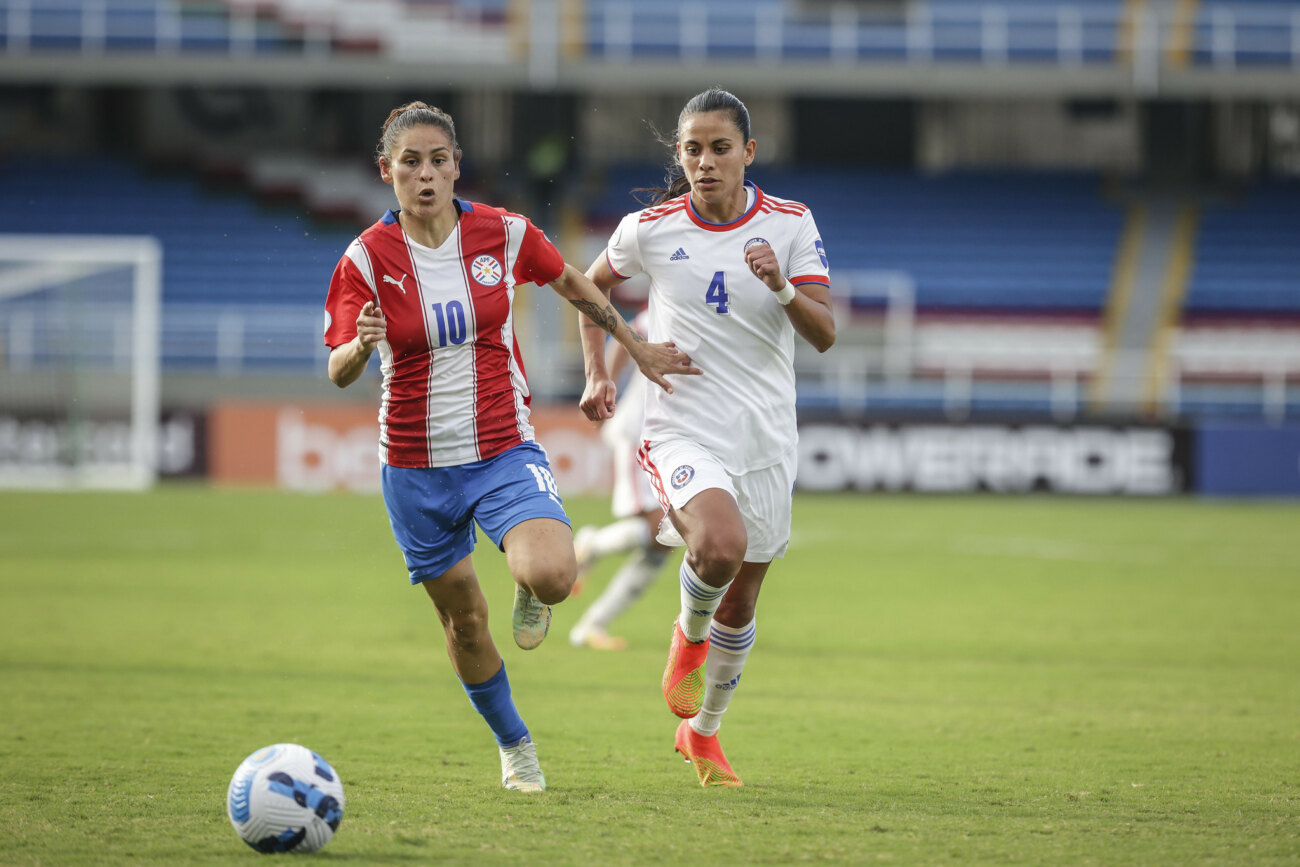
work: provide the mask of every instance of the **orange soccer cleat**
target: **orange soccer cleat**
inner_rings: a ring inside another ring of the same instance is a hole
[[[679,717],[688,719],[698,714],[701,708],[705,691],[704,668],[709,646],[709,638],[699,643],[691,643],[683,633],[678,622],[674,620],[672,641],[667,664],[661,684],[664,696],[672,712]]]
[[[610,635],[605,629],[595,626],[579,627],[574,628],[570,633],[570,641],[573,646],[601,650],[619,651],[626,649],[627,643],[625,638]]]
[[[690,726],[689,720],[682,720],[677,729],[675,739],[675,748],[688,762],[694,764],[702,786],[740,787],[744,784],[732,770],[719,742],[716,734],[707,736],[696,733]]]

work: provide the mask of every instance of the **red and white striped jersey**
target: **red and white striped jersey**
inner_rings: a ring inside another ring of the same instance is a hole
[[[548,284],[559,277],[565,266],[562,257],[543,232],[524,217],[487,205],[456,200],[460,218],[449,237],[436,249],[417,244],[404,233],[393,210],[351,242],[335,270],[327,296],[324,341],[331,349],[356,338],[356,316],[367,301],[376,300],[387,318],[387,339],[379,344],[382,378],[379,455],[384,464],[412,468],[452,466],[488,459],[535,436],[529,421],[529,390],[513,330],[512,307],[516,283]]]
[[[743,256],[747,245],[761,241],[770,244],[789,282],[829,285],[828,263],[812,213],[804,204],[769,196],[747,181],[748,207],[742,216],[726,225],[707,222],[695,212],[688,194],[625,216],[605,249],[608,263],[615,275],[626,278],[643,271],[650,277],[648,341],[673,341],[704,374],[673,379],[673,395],[656,388],[647,389],[642,437],[651,441],[678,437],[704,445],[733,474],[779,464],[797,446],[793,325],[772,292],[749,268]]]

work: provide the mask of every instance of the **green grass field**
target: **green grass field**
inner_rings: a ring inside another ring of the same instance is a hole
[[[518,703],[538,745],[551,790],[537,797],[499,790],[496,746],[451,673],[431,603],[408,583],[377,496],[304,496],[167,487],[151,495],[0,493],[0,863],[30,865],[235,863],[260,858],[238,840],[225,817],[225,790],[236,765],[258,746],[299,741],[322,753],[340,771],[348,800],[345,819],[322,861],[355,864],[913,863],[1002,864],[1300,864],[1300,555],[1297,505],[1030,498],[799,497],[790,559],[772,568],[759,610],[759,640],[720,735],[745,788],[705,791],[671,749],[675,720],[657,691],[678,591],[672,568],[619,626],[631,649],[608,654],[570,648],[566,631],[617,564],[603,563],[587,593],[558,607],[549,641],[531,654],[515,649],[508,633],[511,587],[501,554],[480,544],[477,561]],[[575,524],[606,520],[604,501],[571,499]]]

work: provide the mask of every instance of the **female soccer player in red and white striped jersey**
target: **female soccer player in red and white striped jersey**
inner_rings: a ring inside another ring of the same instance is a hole
[[[488,606],[471,563],[476,523],[504,553],[517,586],[513,624],[516,644],[527,650],[538,646],[549,627],[550,607],[568,596],[576,574],[571,531],[544,451],[536,444],[529,420],[529,390],[513,330],[512,309],[516,283],[548,285],[627,347],[645,377],[671,392],[665,375],[699,373],[671,343],[649,344],[632,331],[593,283],[564,260],[545,234],[523,216],[454,197],[461,156],[451,116],[417,101],[395,109],[385,123],[376,156],[382,180],[394,187],[399,206],[353,240],[336,268],[327,297],[325,342],[330,348],[328,377],[342,388],[359,379],[375,349],[380,353],[382,380],[379,437],[383,497],[412,582],[424,585],[443,625],[452,664],[472,703],[489,725],[499,744],[504,788],[539,792],[546,786],[532,741],[512,699],[504,665],[488,630]]]

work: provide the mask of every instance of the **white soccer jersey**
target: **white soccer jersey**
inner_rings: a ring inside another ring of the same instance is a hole
[[[743,256],[746,245],[757,238],[771,245],[789,282],[829,285],[827,260],[813,216],[804,204],[769,196],[747,181],[750,203],[742,217],[725,225],[707,222],[695,212],[688,194],[624,217],[605,251],[610,269],[624,279],[643,271],[650,277],[649,341],[673,341],[704,373],[700,376],[673,378],[673,395],[656,388],[648,389],[642,438],[651,442],[676,437],[695,441],[709,449],[728,471],[736,474],[777,464],[796,447],[794,329],[774,294],[749,268]]]

